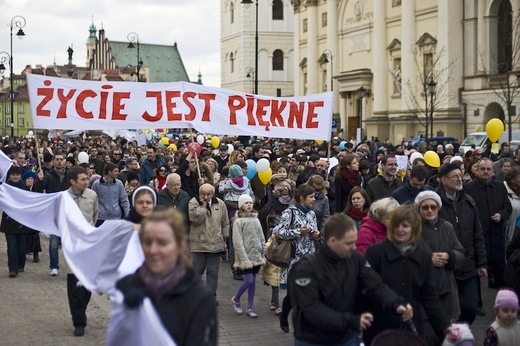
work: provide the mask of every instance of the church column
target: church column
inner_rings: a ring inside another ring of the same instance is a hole
[[[477,75],[485,73],[486,69],[489,64],[487,58],[489,54],[489,48],[486,41],[486,24],[485,17],[486,1],[478,1],[478,8],[477,17],[478,15],[477,23],[478,27],[477,38],[477,47],[478,61],[478,65]]]
[[[340,58],[337,47],[338,43],[337,30],[338,32],[337,23],[337,0],[327,0],[327,47],[332,53],[332,59],[330,59],[332,64],[332,68],[328,67],[326,68],[330,71],[329,74],[329,83],[332,79],[332,82],[334,94],[334,113],[337,113],[338,109],[339,99],[339,85],[332,77],[337,75],[339,70]],[[330,86],[326,89],[330,91]]]
[[[318,30],[318,9],[316,0],[312,0],[308,2],[307,9],[307,24],[308,28],[307,35],[307,94],[315,94],[323,90],[319,87],[318,68],[318,44],[317,40]]]
[[[294,92],[294,96],[301,96],[301,90],[303,89],[301,83],[302,78],[301,77],[302,71],[299,65],[301,60],[300,49],[300,30],[301,18],[299,6],[298,4],[294,4],[293,29],[293,36],[294,34],[293,45],[294,56],[293,65],[293,72],[294,80],[293,84]]]
[[[388,108],[388,99],[389,95],[388,90],[388,80],[389,76],[388,72],[388,55],[386,51],[387,44],[386,23],[386,6],[374,6],[374,33],[373,38],[374,42],[372,43],[373,51],[372,57],[373,59],[373,81],[372,85],[374,96],[373,108],[374,113],[382,112],[386,112]]]
[[[402,84],[404,86],[401,99],[401,104],[402,110],[408,110],[412,102],[410,102],[411,95],[410,94],[415,90],[416,78],[417,73],[414,52],[415,52],[416,34],[415,9],[415,0],[402,0],[401,36],[402,40],[401,50]],[[410,88],[406,87],[407,82],[410,84]],[[420,94],[415,96],[420,97]]]

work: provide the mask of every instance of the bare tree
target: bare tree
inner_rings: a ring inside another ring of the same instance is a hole
[[[425,127],[425,134],[426,138],[434,136],[433,131],[433,120],[434,110],[444,109],[451,101],[457,97],[457,94],[448,88],[448,83],[451,79],[451,71],[456,61],[451,62],[446,66],[441,66],[440,60],[446,54],[444,47],[436,54],[433,46],[430,49],[422,52],[422,60],[420,53],[415,49],[410,50],[413,55],[416,69],[416,78],[415,83],[410,80],[404,80],[402,81],[397,79],[401,75],[396,76],[396,71],[388,71],[392,76],[394,82],[398,88],[407,105],[409,111],[415,115],[419,123]],[[431,134],[429,134],[429,129],[431,129]]]
[[[508,135],[509,143],[512,139],[512,125],[520,119],[516,113],[516,107],[512,104],[520,93],[520,14],[511,14],[502,24],[504,28],[511,24],[511,31],[505,30],[498,36],[497,49],[497,53],[490,56],[490,66],[487,70],[484,56],[484,52],[480,46],[479,51],[479,57],[484,70],[483,72],[487,81],[487,86],[499,99],[507,114],[507,121]]]

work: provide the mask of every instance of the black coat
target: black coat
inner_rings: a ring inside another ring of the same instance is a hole
[[[341,175],[334,180],[335,190],[335,212],[340,213],[344,211],[347,205],[349,195],[351,191],[354,186],[349,185],[346,179]],[[366,189],[366,182],[360,173],[358,177],[357,182],[355,186],[359,186]]]
[[[385,177],[381,174],[379,174],[373,178],[367,183],[367,187],[366,189],[372,203],[382,198],[391,197],[392,192],[399,188],[399,187],[403,186],[403,182],[400,178],[396,177],[391,181],[387,181]]]
[[[39,192],[53,193],[67,190],[70,186],[70,182],[66,177],[66,171],[62,180],[53,168],[52,170],[47,173],[45,173],[43,181],[36,179],[35,184],[34,191]]]
[[[425,244],[420,242],[403,256],[397,246],[387,239],[368,248],[365,257],[375,271],[381,276],[382,280],[400,296],[404,298],[412,307],[414,312],[413,321],[420,336],[424,335],[422,331],[421,305],[426,312],[429,320],[436,332],[441,332],[450,325],[450,321],[443,311],[436,288],[433,264],[431,260],[431,253],[425,248]],[[367,330],[365,339],[369,340],[382,331],[389,329],[402,329],[402,317],[392,312],[383,310],[371,301],[368,301],[369,310],[374,314],[374,321],[371,327]]]
[[[356,251],[349,258],[340,258],[325,244],[315,252],[302,258],[289,272],[288,285],[289,294],[293,308],[293,315],[294,335],[297,339],[311,343],[336,345],[358,334],[359,328],[360,315],[355,313],[356,291],[363,291],[373,300],[393,311],[403,302],[397,296],[366,263],[365,257]]]
[[[505,260],[505,237],[506,223],[510,216],[512,211],[512,207],[508,197],[507,191],[504,185],[494,181],[486,183],[477,178],[464,186],[465,191],[474,199],[479,211],[479,217],[483,232],[485,243],[488,262],[493,261],[501,261]],[[496,213],[501,214],[501,221],[497,223],[490,219]]]
[[[442,207],[439,211],[439,217],[451,223],[454,229],[458,239],[465,249],[465,256],[462,268],[454,270],[456,279],[463,280],[470,278],[477,275],[477,268],[483,268],[487,267],[486,251],[483,233],[479,218],[479,212],[475,201],[463,190],[457,193],[456,200],[448,199],[442,185],[436,191],[441,198],[442,203]]]
[[[166,294],[159,300],[151,299],[158,315],[166,330],[172,337],[176,344],[180,346],[185,345],[201,346],[217,345],[218,321],[216,311],[216,304],[214,295],[209,292],[205,286],[190,268],[185,276],[176,287]],[[129,293],[134,295],[136,291],[144,292],[146,296],[150,297],[144,282],[140,279],[138,272],[127,276],[117,282],[116,288],[122,292],[124,296]]]

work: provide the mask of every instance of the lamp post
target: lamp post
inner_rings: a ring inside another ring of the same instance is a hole
[[[249,66],[247,67],[246,68],[246,78],[250,79],[252,76],[254,81],[254,78],[255,72],[253,67]],[[254,93],[254,83],[253,81],[252,87],[252,93]]]
[[[254,81],[254,95],[258,94],[258,0],[255,3],[256,8],[255,21],[255,52]],[[251,0],[242,0],[241,4],[243,4],[247,6],[245,7],[250,7],[248,6],[254,2]]]
[[[367,90],[364,86],[359,87],[357,90],[359,94],[359,97],[361,101],[361,109],[359,119],[359,138],[356,138],[357,143],[360,143],[363,139],[363,120],[364,106],[363,101],[366,96]]]
[[[137,48],[137,63],[136,67],[137,71],[137,82],[140,82],[140,71],[143,65],[143,62],[140,57],[140,40],[138,34],[134,32],[130,32],[127,36],[129,43],[127,47],[128,48],[130,49]],[[136,45],[133,44],[135,43]]]
[[[430,76],[430,79],[427,85],[428,87],[428,92],[430,96],[430,132],[431,130],[430,138],[434,138],[434,130],[433,126],[434,122],[434,116],[433,118],[434,112],[434,102],[433,102],[435,94],[435,91],[437,83],[434,81],[433,76]]]
[[[6,68],[5,64],[9,64],[11,60],[10,56],[7,52],[3,51],[1,52],[0,53],[0,76],[3,76],[4,72],[5,72]],[[4,129],[4,137],[7,133],[5,126],[6,113],[4,107],[4,116],[2,120],[2,125]],[[1,93],[5,94],[5,91]],[[2,97],[4,97],[3,94]]]
[[[322,61],[325,63],[329,63],[329,56],[330,58],[330,80],[331,88],[330,86],[331,93],[333,90],[333,56],[331,50],[327,49],[325,49],[323,53],[325,56],[324,60]]]
[[[26,21],[24,17],[17,15],[12,18],[10,24],[9,23],[10,29],[10,58],[9,56],[10,61],[9,66],[10,64],[10,90],[11,124],[11,137],[14,138],[14,100],[15,96],[14,91],[14,84],[13,61],[13,28],[18,28],[16,35],[21,40],[25,35],[25,34],[22,28],[26,26]]]

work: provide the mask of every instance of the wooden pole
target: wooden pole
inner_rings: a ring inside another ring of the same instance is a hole
[[[37,134],[36,129],[33,129],[35,141],[35,146],[37,154],[37,158],[38,166],[40,170],[41,172],[42,170],[40,155],[39,147],[38,138]],[[43,158],[43,151],[42,153],[42,160]]]
[[[196,166],[199,180],[200,179],[203,177],[201,177],[200,168],[198,160],[197,154],[195,151],[195,156]],[[189,128],[191,141],[190,148],[191,151],[191,144],[193,144],[194,143],[193,138],[192,129],[191,127]]]

